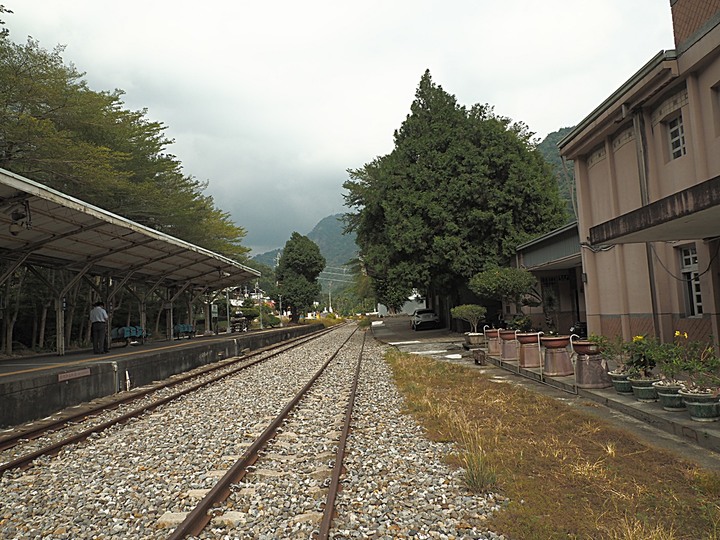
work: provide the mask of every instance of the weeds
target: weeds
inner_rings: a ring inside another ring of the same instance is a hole
[[[632,517],[625,516],[619,526],[611,530],[606,530],[603,538],[610,540],[677,540],[676,532],[672,525],[668,530],[661,526],[650,526]],[[603,529],[601,524],[601,530]]]
[[[616,540],[720,540],[720,474],[705,470],[666,451],[643,443],[629,431],[618,429],[583,411],[513,384],[497,384],[478,371],[461,366],[391,351],[388,356],[398,387],[405,397],[407,410],[419,420],[431,438],[453,442],[457,451],[450,461],[464,470],[467,488],[476,491],[495,491],[508,498],[509,504],[483,524],[513,540],[535,539]]]

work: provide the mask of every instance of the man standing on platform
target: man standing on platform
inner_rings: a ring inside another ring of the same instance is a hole
[[[108,352],[107,341],[107,327],[108,315],[104,307],[104,303],[101,301],[97,301],[94,305],[90,312],[91,331],[91,335],[93,347],[93,353],[100,354]]]

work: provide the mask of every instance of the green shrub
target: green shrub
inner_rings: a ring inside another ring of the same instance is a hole
[[[483,320],[487,311],[485,307],[475,304],[463,304],[455,307],[451,309],[451,316],[454,318],[463,320],[467,322],[471,325],[473,333],[477,333],[478,324]]]

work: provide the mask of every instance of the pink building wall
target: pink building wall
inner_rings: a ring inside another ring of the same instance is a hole
[[[669,341],[676,330],[687,332],[697,339],[719,334],[718,315],[720,311],[718,241],[701,238],[678,242],[656,241],[595,246],[589,244],[590,228],[720,175],[720,25],[720,1],[680,0],[672,3],[675,37],[680,50],[660,54],[643,68],[560,143],[562,155],[574,160],[583,266],[587,279],[584,289],[589,333],[622,336],[626,339],[639,334],[656,335]],[[702,301],[702,313],[692,313],[687,282],[683,280],[682,249],[692,247],[697,250],[697,270]],[[680,156],[674,156],[670,145],[672,122],[682,116],[685,149]]]

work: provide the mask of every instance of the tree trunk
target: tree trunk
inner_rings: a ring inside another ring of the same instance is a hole
[[[18,273],[18,282],[15,291],[12,311],[10,314],[10,309],[6,310],[6,314],[5,318],[6,323],[5,330],[5,352],[9,357],[13,352],[13,340],[14,326],[18,317],[22,287],[27,270],[23,267]],[[8,279],[6,289],[6,298],[11,299],[11,279]]]
[[[44,349],[45,335],[46,326],[49,303],[44,302],[41,307],[40,321],[38,330],[37,345],[38,349]]]
[[[74,317],[76,311],[78,298],[78,294],[80,286],[80,281],[78,281],[75,286],[72,287],[69,298],[66,296],[65,326],[65,342],[66,348],[71,343]]]
[[[154,334],[155,336],[159,336],[159,327],[160,321],[163,311],[167,311],[161,308],[158,311],[155,322]]]
[[[30,346],[31,349],[35,349],[36,342],[38,330],[38,306],[34,301],[32,307],[33,316],[32,329],[31,333]]]

